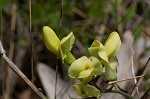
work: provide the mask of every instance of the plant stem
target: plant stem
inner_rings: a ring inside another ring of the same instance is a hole
[[[104,94],[105,93],[117,93],[129,98],[130,99],[136,99],[129,94],[119,90],[105,90]]]
[[[92,85],[97,88],[100,92],[107,93],[117,93],[122,95],[130,99],[136,99],[134,97],[127,93],[120,90],[113,90],[111,89],[113,88],[109,89],[103,91],[92,79],[89,83],[91,85]]]
[[[102,92],[102,88],[101,90],[100,88],[93,80],[89,82],[89,84],[94,86],[95,87],[101,92]]]
[[[27,83],[29,87],[30,85],[31,90],[32,88],[34,92],[40,97],[42,98],[40,99],[47,99],[39,89],[28,79],[16,65],[6,56],[5,51],[3,48],[2,43],[1,45],[1,40],[0,42],[0,54],[2,54],[2,56],[8,63],[10,68],[18,75],[26,82],[26,85]]]

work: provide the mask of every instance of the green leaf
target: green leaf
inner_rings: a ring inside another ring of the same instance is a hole
[[[46,26],[44,26],[43,29],[43,36],[44,42],[47,48],[52,52],[57,55],[59,55],[59,51],[60,41],[56,34],[55,33],[50,27]]]
[[[94,98],[99,99],[100,95],[100,91],[96,88],[95,87],[88,84],[84,85],[85,84],[76,84],[72,86],[74,87],[73,88],[77,93],[77,94],[85,98],[96,97]]]
[[[77,84],[73,85],[73,88],[76,93],[80,96],[84,96],[83,92],[81,90],[81,85]]]
[[[106,78],[108,81],[112,81],[117,80],[117,76],[115,70],[113,70],[110,66],[106,66],[105,69],[105,74]]]
[[[70,51],[66,50],[65,51],[66,56],[64,60],[67,64],[72,64],[75,60],[75,58]]]
[[[64,62],[64,58],[66,61],[69,62],[70,65],[75,60],[74,56],[70,53],[70,51],[72,48],[74,43],[74,44],[75,38],[72,32],[69,35],[65,37],[60,41],[60,53],[61,53],[62,62]],[[72,60],[71,62],[70,60]],[[67,57],[67,58],[66,57]],[[65,58],[66,58],[66,59]]]
[[[18,37],[16,41],[17,41],[18,44],[24,47],[26,47],[28,45],[27,40],[25,37]]]
[[[136,10],[136,5],[135,4],[131,5],[129,8],[128,6],[128,10],[127,8],[125,14],[123,17],[120,23],[122,23],[124,26],[129,20],[130,22],[130,20],[133,16]]]
[[[134,41],[136,41],[142,36],[140,35],[144,32],[142,30],[144,29],[142,24],[141,24],[137,26],[136,26],[133,31],[134,35]]]

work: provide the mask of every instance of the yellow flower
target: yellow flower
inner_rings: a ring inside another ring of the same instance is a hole
[[[71,64],[75,59],[75,58],[70,51],[72,48],[72,46],[74,43],[75,38],[72,32],[67,36],[65,37],[60,41],[56,34],[55,33],[50,27],[46,26],[44,26],[43,29],[43,36],[44,42],[47,48],[52,52],[62,59],[62,62],[64,62],[64,61],[69,64]]]
[[[82,82],[87,83],[91,80],[93,76],[96,76],[101,74],[103,69],[102,68],[101,62],[95,57],[93,57],[87,58],[86,56],[82,56],[82,57],[74,61],[70,66],[68,70],[68,73],[70,77],[81,80]]]
[[[118,51],[120,47],[121,43],[120,37],[119,36],[117,32],[112,32],[106,41],[104,45],[104,46],[106,50],[107,55],[109,58],[112,57],[116,56],[116,54]]]
[[[108,58],[105,47],[104,47],[102,43],[101,44],[98,40],[94,40],[90,48],[88,49],[91,55],[95,57],[100,59],[102,61],[102,65],[103,63],[106,67],[106,64],[108,67],[108,62],[109,64],[108,59]]]
[[[55,33],[50,27],[46,26],[44,26],[43,29],[43,37],[46,47],[52,52],[57,55],[59,55],[59,51],[60,41],[56,34]]]
[[[115,71],[118,64],[116,57],[115,57],[120,47],[121,43],[121,42],[120,38],[117,32],[112,32],[106,41],[104,47],[103,44],[98,41],[99,40],[94,40],[90,48],[89,47],[89,51],[91,55],[96,57],[101,60],[102,63],[105,67],[105,73],[107,80],[112,81],[112,80],[116,80],[117,78],[116,73]]]

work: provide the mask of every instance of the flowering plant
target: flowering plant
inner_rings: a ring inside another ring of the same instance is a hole
[[[88,83],[92,80],[92,79],[102,74],[104,74],[106,78],[108,81],[112,81],[117,79],[116,72],[116,68],[118,64],[117,62],[116,55],[120,47],[121,43],[120,37],[119,36],[117,32],[112,32],[106,41],[104,45],[100,42],[98,40],[94,40],[92,44],[88,49],[91,56],[89,58],[85,56],[79,57],[81,58],[76,59],[70,51],[72,49],[75,39],[75,38],[72,32],[67,36],[60,40],[55,33],[50,27],[46,26],[44,26],[43,29],[43,37],[45,44],[49,50],[55,54],[60,58],[61,58],[63,63],[65,62],[70,65],[69,69],[68,70],[68,75],[72,78],[76,79],[80,81],[80,83],[72,85],[77,94],[84,98],[88,98],[92,97],[99,98],[101,92],[93,85]]]

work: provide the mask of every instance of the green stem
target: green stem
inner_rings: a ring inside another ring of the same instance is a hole
[[[102,92],[102,88],[101,90],[100,87],[93,81],[89,82],[89,84],[93,85],[95,87],[101,92]]]
[[[136,99],[133,97],[129,94],[119,90],[107,90],[103,93],[117,93],[129,98],[130,99]]]
[[[130,99],[136,99],[134,97],[127,93],[120,90],[114,90],[110,89],[108,90],[102,91],[102,89],[99,89],[101,88],[97,85],[96,84],[92,79],[89,83],[90,84],[94,86],[99,90],[101,91],[99,92],[108,93],[117,93],[129,98]]]

